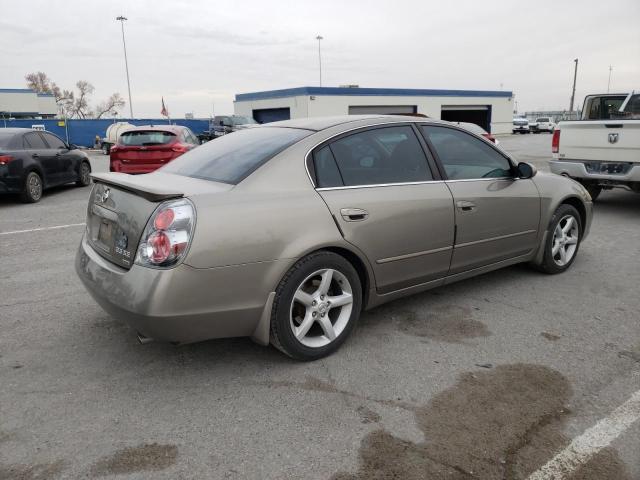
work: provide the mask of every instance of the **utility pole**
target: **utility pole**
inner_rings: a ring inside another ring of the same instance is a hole
[[[577,76],[578,62],[578,58],[574,59],[575,65],[572,94],[571,97],[569,112],[573,112],[574,101],[575,97],[576,83]]]
[[[610,91],[611,77],[613,68],[610,64],[609,69],[609,76],[608,80],[607,93],[611,92]]]
[[[133,119],[133,112],[132,105],[130,84],[129,75],[127,55],[126,48],[125,36],[124,31],[124,22],[127,21],[127,18],[123,16],[117,16],[116,20],[121,22],[122,34],[124,53],[125,64],[127,81],[128,92],[130,112],[130,118]]]
[[[319,67],[319,85],[321,88],[322,84],[322,73],[321,52],[321,40],[323,40],[323,36],[319,35],[315,38],[318,40],[318,47]]]

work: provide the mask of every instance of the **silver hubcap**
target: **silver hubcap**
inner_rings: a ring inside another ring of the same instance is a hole
[[[554,231],[553,238],[552,254],[554,262],[559,266],[565,266],[570,262],[575,254],[577,248],[579,237],[579,232],[578,223],[572,215],[565,215],[557,225]]]
[[[41,195],[41,183],[39,177],[34,174],[29,176],[28,185],[29,190],[30,194],[33,199],[39,199]]]
[[[293,334],[299,342],[308,347],[315,348],[322,347],[334,341],[343,331],[347,325],[351,316],[353,305],[353,299],[352,288],[345,275],[337,270],[329,269],[322,269],[311,274],[303,281],[295,292],[290,311],[290,324]]]

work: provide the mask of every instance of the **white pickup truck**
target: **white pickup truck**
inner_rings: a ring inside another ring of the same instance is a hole
[[[640,93],[635,91],[629,94],[612,94],[590,95],[585,98],[581,120],[560,122],[555,129],[552,144],[553,161],[549,163],[552,172],[570,177],[584,185],[594,199],[605,189],[620,187],[640,193]]]

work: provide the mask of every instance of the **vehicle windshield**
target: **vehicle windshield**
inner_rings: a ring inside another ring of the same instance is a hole
[[[528,125],[528,120],[526,119],[514,119],[513,122],[514,124],[519,125]]]
[[[233,124],[236,125],[257,124],[257,123],[254,119],[250,117],[240,116],[233,116],[232,119]]]
[[[0,130],[0,147],[7,147],[9,144],[14,135],[13,133],[5,132],[1,132]]]
[[[231,184],[237,184],[274,156],[293,144],[312,133],[311,131],[299,129],[271,127],[257,127],[238,131],[221,137],[188,152],[160,169],[164,172]]]
[[[150,130],[146,131],[140,130],[136,130],[123,133],[119,139],[119,143],[124,146],[145,146],[162,145],[170,143],[174,140],[176,136],[174,133],[166,131],[160,131]]]
[[[536,122],[546,123],[549,122],[549,118],[544,117],[536,119]]]

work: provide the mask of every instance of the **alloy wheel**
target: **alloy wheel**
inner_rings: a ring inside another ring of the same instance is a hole
[[[28,187],[31,198],[35,201],[40,200],[42,193],[42,186],[40,178],[37,174],[31,174],[28,179]]]
[[[353,307],[353,292],[352,287],[346,276],[338,270],[326,268],[316,271],[307,277],[298,287],[294,295],[290,310],[290,326],[295,337],[301,344],[311,348],[319,348],[327,345],[339,337],[349,323]]]
[[[579,225],[575,217],[571,215],[565,215],[557,224],[553,234],[552,257],[557,266],[564,266],[571,262],[576,252],[579,239]]]

